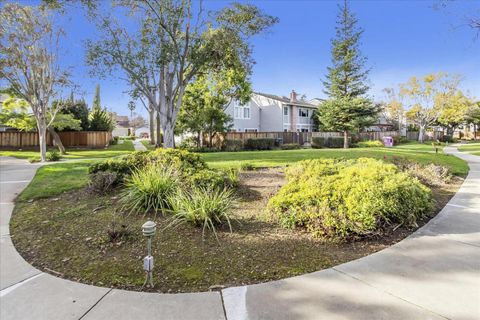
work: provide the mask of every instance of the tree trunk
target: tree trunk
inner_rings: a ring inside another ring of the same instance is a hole
[[[344,149],[348,149],[349,148],[348,139],[348,131],[344,131]]]
[[[474,139],[476,142],[476,136],[477,128],[476,124],[473,124],[473,127],[474,131],[473,129],[474,133]]]
[[[173,123],[169,121],[165,121],[163,128],[162,126],[163,132],[163,148],[173,148],[175,147],[174,142],[174,127]]]
[[[197,134],[197,148],[200,148],[201,146],[201,134],[200,130]]]
[[[161,132],[161,126],[160,115],[158,111],[157,110],[156,117],[156,136],[155,145],[157,148],[161,147],[162,143]]]
[[[155,124],[154,113],[154,109],[150,109],[148,110],[149,114],[149,121],[150,139],[150,144],[155,145]]]
[[[65,155],[66,153],[65,147],[64,147],[59,135],[56,133],[53,127],[49,126],[47,129],[50,134],[51,134],[54,141],[54,144],[58,147],[59,151],[62,155]]]
[[[424,141],[425,127],[420,125],[419,130],[418,142],[423,143]]]
[[[39,140],[40,154],[41,162],[46,162],[46,128],[46,124],[39,124],[37,125],[38,129]]]

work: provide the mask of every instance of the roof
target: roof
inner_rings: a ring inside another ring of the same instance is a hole
[[[291,105],[306,107],[313,108],[317,108],[317,106],[313,104],[309,103],[305,101],[301,101],[291,102],[289,98],[285,97],[281,97],[276,95],[263,93],[257,92],[253,92],[258,95],[259,95],[275,100],[280,101],[286,104]]]

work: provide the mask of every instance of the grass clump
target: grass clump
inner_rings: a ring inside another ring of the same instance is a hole
[[[297,143],[286,143],[288,144],[284,144],[280,145],[280,149],[285,150],[290,150],[301,149],[301,145]]]
[[[225,224],[232,230],[231,225],[230,212],[234,203],[234,192],[230,189],[225,189],[221,190],[217,189],[193,188],[189,191],[184,191],[170,197],[172,212],[174,213],[172,225],[176,225],[184,223],[189,223],[202,228],[203,237],[207,229],[213,232],[217,239],[216,227]]]
[[[302,161],[288,168],[286,172],[288,183],[282,187],[277,195],[270,199],[268,207],[275,215],[283,226],[289,228],[304,227],[314,235],[338,239],[356,238],[375,234],[392,225],[416,226],[417,219],[429,213],[433,208],[431,191],[417,180],[402,172],[394,164],[387,164],[382,161],[366,158],[361,158],[356,160],[308,160]]]
[[[121,201],[126,209],[132,212],[140,212],[145,213],[152,212],[156,215],[158,213],[164,214],[167,209],[170,209],[170,197],[176,193],[179,185],[178,177],[175,171],[170,168],[157,164],[153,164],[141,169],[137,170],[126,180],[124,189],[121,194]]]
[[[384,145],[381,141],[377,140],[374,140],[370,141],[361,141],[356,144],[357,147],[362,148],[373,148],[384,147]]]

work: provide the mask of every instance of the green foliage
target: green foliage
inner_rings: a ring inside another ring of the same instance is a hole
[[[184,223],[190,223],[198,227],[202,227],[204,236],[207,229],[214,233],[217,238],[216,227],[227,224],[231,232],[231,222],[230,213],[233,207],[234,201],[233,191],[228,189],[221,190],[217,189],[194,188],[189,191],[184,191],[170,197],[170,203],[174,217],[173,226]]]
[[[102,109],[101,105],[100,90],[100,86],[101,85],[97,84],[95,90],[94,98],[92,106],[92,111],[95,110],[99,111]]]
[[[93,108],[89,115],[89,130],[94,131],[111,131],[115,128],[115,123],[109,112],[105,109]]]
[[[85,100],[81,99],[79,100],[75,100],[72,93],[72,95],[65,106],[60,112],[63,114],[67,114],[71,115],[74,119],[79,121],[80,129],[72,128],[68,128],[65,130],[81,130],[85,131],[89,130],[89,110]]]
[[[47,161],[59,161],[61,158],[61,156],[59,152],[55,151],[49,151],[48,153],[47,151],[46,157]]]
[[[274,148],[276,144],[276,140],[273,138],[251,138],[253,139],[248,139],[245,141],[244,148],[247,150],[270,150]]]
[[[141,169],[134,171],[125,183],[125,188],[121,194],[121,201],[126,209],[132,212],[147,213],[152,212],[156,215],[158,213],[165,214],[166,210],[171,208],[170,204],[171,198],[177,191],[179,184],[178,174],[173,170],[162,165],[156,164],[151,164]]]
[[[109,144],[112,145],[117,145],[119,140],[119,137],[118,136],[114,136],[113,138],[112,136],[112,140],[110,140]]]
[[[357,147],[364,148],[373,148],[384,147],[384,145],[381,141],[377,140],[373,140],[371,141],[361,141],[357,143],[356,144]]]
[[[280,145],[280,148],[283,150],[289,150],[300,149],[301,147],[301,145],[297,143],[291,143],[287,144],[284,144]]]
[[[344,145],[344,138],[342,137],[313,137],[312,140],[312,148],[342,148]],[[348,142],[350,146],[351,143],[351,137],[348,137]]]
[[[226,177],[226,173],[222,171],[218,170],[208,169],[204,169],[195,172],[191,174],[187,177],[188,181],[188,185],[196,187],[215,189],[223,189],[227,187],[228,181],[227,182],[228,177]]]
[[[245,171],[251,171],[255,169],[255,166],[252,164],[248,162],[242,162],[240,165],[240,170]]]
[[[361,43],[360,40],[363,30],[357,26],[358,20],[351,11],[346,0],[343,5],[340,5],[336,23],[336,35],[332,42],[331,58],[332,62],[332,66],[328,68],[328,72],[326,79],[323,83],[325,87],[324,91],[332,100],[341,99],[354,99],[365,95],[369,89],[367,76],[369,71],[364,69],[366,59],[361,53],[359,48]]]
[[[40,156],[31,156],[33,157],[29,157],[28,160],[31,163],[36,163],[41,161],[41,160]]]
[[[226,140],[225,139],[223,149],[224,147],[225,151],[240,151],[244,149],[243,142],[240,140]]]
[[[400,223],[409,226],[415,226],[417,219],[430,212],[432,208],[432,198],[431,191],[416,179],[412,178],[407,174],[399,171],[395,165],[368,158],[360,158],[356,160],[307,160],[299,162],[287,169],[286,174],[288,181],[282,188],[277,195],[270,199],[268,206],[285,228],[304,227],[314,235],[342,239],[356,237],[367,236],[389,226]]]

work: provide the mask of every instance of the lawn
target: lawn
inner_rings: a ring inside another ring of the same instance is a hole
[[[463,152],[467,152],[472,154],[475,155],[479,155],[480,157],[480,143],[476,143],[478,142],[474,143],[468,143],[470,144],[461,145],[458,149]]]
[[[133,141],[125,140],[124,142],[116,145],[111,145],[106,148],[98,149],[93,149],[71,148],[67,149],[67,155],[62,156],[65,159],[85,159],[104,158],[108,158],[118,156],[130,152],[134,151]],[[0,156],[8,156],[23,159],[29,159],[35,157],[39,157],[39,150],[16,150],[12,151],[2,150],[0,152]],[[58,150],[55,148],[49,148],[49,150]]]
[[[147,149],[148,150],[153,150],[155,149],[155,145],[152,145],[150,142],[150,140],[142,140],[140,141]]]
[[[238,167],[247,163],[255,167],[271,167],[285,165],[293,162],[307,159],[324,158],[349,158],[369,157],[391,161],[397,158],[402,158],[415,161],[424,164],[434,163],[448,167],[453,174],[464,177],[468,172],[468,166],[465,161],[453,156],[447,155],[442,152],[440,147],[437,154],[430,144],[421,144],[412,142],[391,148],[353,148],[345,150],[343,149],[311,149],[289,150],[257,151],[231,152],[224,152],[206,153],[202,154],[203,159],[211,166],[215,168]]]

